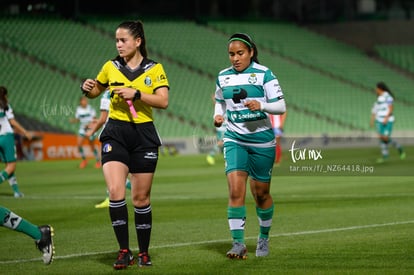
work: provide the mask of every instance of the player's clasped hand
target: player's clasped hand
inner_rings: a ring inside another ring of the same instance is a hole
[[[216,127],[220,127],[224,121],[224,117],[221,115],[216,115],[214,118],[214,126]]]
[[[261,109],[261,107],[260,102],[259,102],[256,100],[249,100],[244,103],[244,106],[248,108],[251,111],[257,111]]]
[[[96,81],[92,79],[86,79],[82,84],[81,89],[82,87],[82,90],[86,92],[90,92],[95,86],[96,85]]]
[[[112,91],[116,94],[118,94],[118,96],[126,100],[132,100],[134,98],[136,91],[135,89],[131,88],[117,88]]]

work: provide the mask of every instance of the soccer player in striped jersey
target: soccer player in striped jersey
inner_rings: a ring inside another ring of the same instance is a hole
[[[276,141],[276,156],[275,165],[279,165],[281,161],[282,151],[281,142],[281,138],[283,135],[283,131],[285,120],[286,120],[287,112],[283,113],[285,114],[277,115],[269,114],[269,117],[271,121],[273,131],[275,135]]]
[[[142,22],[138,21],[127,21],[122,23],[116,28],[115,37],[118,56],[106,62],[103,66],[95,79],[86,79],[81,86],[82,92],[89,98],[96,98],[109,88],[111,92],[111,100],[109,112],[109,118],[100,136],[102,157],[102,167],[110,198],[109,213],[115,235],[119,245],[118,257],[113,265],[114,269],[124,269],[133,264],[134,260],[129,243],[128,213],[125,182],[129,174],[131,182],[131,194],[134,211],[135,230],[139,246],[138,261],[138,267],[147,267],[153,265],[148,251],[152,227],[152,210],[150,198],[153,179],[158,161],[158,152],[161,145],[161,140],[153,122],[153,108],[167,109],[169,101],[169,84],[163,66],[147,57],[146,38]]]
[[[382,157],[377,159],[377,163],[382,163],[386,161],[389,156],[389,152],[388,148],[389,144],[390,144],[398,150],[401,159],[405,159],[406,155],[401,145],[397,141],[392,139],[391,137],[393,125],[395,118],[393,113],[394,109],[394,96],[388,86],[383,82],[379,82],[376,86],[377,99],[372,108],[371,115],[371,119],[370,124],[372,128],[375,125],[378,136],[380,141],[380,145]]]
[[[14,198],[20,198],[24,196],[20,191],[15,174],[17,159],[15,142],[14,135],[14,130],[21,134],[25,136],[28,140],[32,140],[32,134],[25,129],[15,118],[11,105],[9,104],[7,96],[8,92],[7,88],[1,85],[0,90],[0,157],[1,161],[5,163],[5,168],[0,171],[0,184],[7,180],[12,188],[14,193]]]
[[[230,258],[247,258],[247,252],[244,236],[246,213],[245,198],[247,181],[250,176],[250,189],[256,204],[256,212],[258,217],[260,229],[256,250],[256,257],[268,256],[269,250],[268,246],[269,232],[271,227],[274,210],[274,204],[270,192],[270,186],[275,155],[275,138],[268,114],[283,114],[286,110],[284,96],[278,81],[276,77],[269,68],[259,64],[257,47],[247,34],[235,33],[228,41],[228,54],[232,66],[221,71],[218,75],[216,82],[214,121],[215,127],[220,127],[224,120],[225,114],[227,114],[227,129],[224,136],[224,146],[225,168],[229,191],[229,199],[227,213],[230,230],[233,241],[233,245],[226,255]]]
[[[87,137],[85,135],[89,125],[96,117],[96,112],[94,108],[88,103],[88,97],[82,96],[79,102],[79,106],[77,106],[75,114],[75,118],[71,119],[70,122],[75,123],[79,123],[79,127],[77,139],[77,144],[79,152],[81,156],[82,160],[78,168],[85,168],[88,162],[82,146],[85,139],[87,141],[90,148],[94,155],[96,160],[95,167],[100,169],[100,159],[99,154],[95,147],[93,142],[96,137],[95,136]]]

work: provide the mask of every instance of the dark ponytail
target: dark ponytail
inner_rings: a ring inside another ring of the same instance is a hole
[[[145,59],[148,56],[146,46],[146,40],[144,32],[143,24],[142,22],[138,20],[139,21],[126,21],[122,23],[118,26],[118,28],[127,29],[134,38],[134,39],[141,38],[141,44],[139,48],[140,53]]]
[[[256,46],[250,36],[244,33],[236,33],[232,35],[228,41],[229,41],[229,43],[233,41],[240,41],[244,43],[249,49],[249,50],[253,49],[254,53],[252,59],[253,62],[259,63],[258,56],[258,51]]]
[[[0,86],[0,109],[4,109],[2,110],[7,111],[8,109],[8,105],[7,94],[8,92],[6,87],[2,86]]]
[[[394,95],[388,86],[383,82],[378,82],[376,85],[377,88],[383,91],[387,91],[395,100],[395,96]]]

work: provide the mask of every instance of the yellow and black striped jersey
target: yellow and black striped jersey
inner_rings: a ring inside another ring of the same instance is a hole
[[[128,122],[141,123],[153,121],[152,111],[152,107],[144,103],[140,100],[136,100],[133,104],[137,113],[137,117],[133,117],[126,101],[113,92],[114,89],[128,87],[138,90],[142,93],[152,94],[157,89],[161,87],[169,87],[168,80],[162,65],[161,64],[145,58],[136,70],[132,70],[126,66],[124,60],[118,56],[117,58],[107,61],[103,66],[96,79],[100,84],[110,89],[111,93],[111,102],[109,112],[109,117],[115,120],[128,121]]]

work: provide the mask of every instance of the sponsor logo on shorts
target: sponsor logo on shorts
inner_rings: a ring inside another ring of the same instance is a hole
[[[104,153],[108,153],[112,151],[112,147],[111,144],[107,143],[105,144],[104,145],[102,150]]]
[[[156,159],[158,158],[157,153],[153,152],[146,152],[144,158],[147,159]]]

